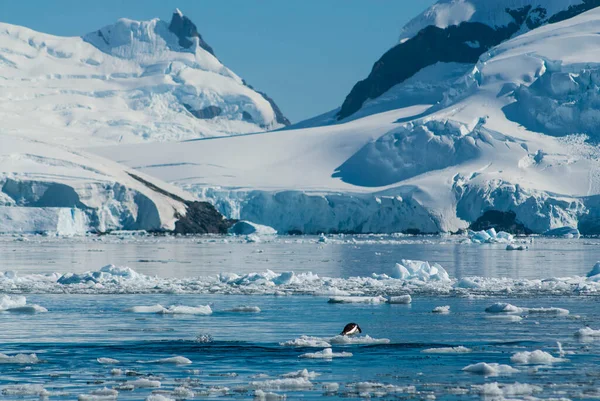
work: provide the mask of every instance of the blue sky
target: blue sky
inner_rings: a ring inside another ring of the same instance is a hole
[[[194,21],[203,37],[213,48],[221,61],[249,83],[272,97],[293,123],[325,112],[340,106],[348,92],[357,81],[367,76],[374,62],[388,49],[396,43],[401,27],[413,17],[433,3],[433,0],[178,0],[105,0],[99,1],[65,0],[31,0],[13,1],[0,1],[0,21],[26,26],[35,30],[62,36],[79,36],[109,24],[122,17],[140,20],[155,18],[169,19],[176,6]]]

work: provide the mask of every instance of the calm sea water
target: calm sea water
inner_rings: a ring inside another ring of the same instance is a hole
[[[76,295],[25,294],[28,302],[43,305],[49,312],[34,314],[0,313],[0,352],[9,356],[36,353],[39,363],[15,363],[15,359],[0,359],[0,399],[40,399],[40,393],[57,400],[90,399],[142,400],[153,395],[174,399],[252,399],[263,390],[296,399],[381,397],[387,399],[477,399],[487,397],[523,398],[530,395],[540,398],[592,398],[600,396],[600,341],[575,337],[576,332],[587,325],[600,330],[599,299],[591,297],[545,297],[513,299],[509,297],[464,298],[415,297],[410,305],[386,305],[329,304],[326,297],[302,296],[245,296],[176,294]],[[270,242],[254,243],[222,238],[72,238],[0,238],[1,269],[32,273],[93,271],[108,263],[128,266],[146,274],[183,277],[208,275],[224,271],[243,273],[254,271],[311,271],[324,276],[345,277],[385,272],[403,258],[440,262],[452,276],[469,275],[530,278],[585,274],[600,257],[599,240],[535,240],[527,252],[506,252],[503,245],[460,245],[457,238],[345,238],[338,243],[318,244],[315,238],[279,238]],[[365,334],[377,339],[389,339],[389,344],[331,345],[334,353],[347,352],[353,356],[325,359],[301,358],[303,354],[322,351],[323,347],[292,347],[279,344],[305,335],[331,339],[348,322],[359,322]],[[498,300],[522,307],[557,307],[569,309],[570,315],[521,315],[522,319],[496,318],[484,310]],[[207,316],[126,313],[128,307],[157,304],[166,305],[210,305],[214,313]],[[562,343],[565,360],[545,365],[522,365],[510,360],[516,352],[542,350],[559,358],[558,342]],[[498,376],[486,376],[462,371],[465,366],[481,362],[509,365],[518,371]],[[428,348],[467,346],[471,353],[426,354]],[[303,369],[313,372],[308,380],[289,379],[282,376]],[[240,305],[260,307],[261,313],[227,312]],[[191,364],[165,363],[159,360],[176,356],[188,358]],[[434,306],[450,305],[450,314],[433,314]],[[97,358],[114,358],[115,364],[100,364]],[[158,388],[139,388],[150,380]],[[102,389],[117,389],[112,395]]]

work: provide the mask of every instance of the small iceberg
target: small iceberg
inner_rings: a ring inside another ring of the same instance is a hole
[[[485,309],[485,312],[490,313],[515,314],[518,314],[523,313],[524,309],[521,308],[508,303],[496,303]]]
[[[232,226],[228,229],[228,233],[234,235],[246,236],[247,235],[276,235],[277,231],[273,228],[268,226],[258,224],[248,221],[243,220],[237,222]]]
[[[449,314],[450,312],[450,306],[446,305],[447,306],[439,306],[435,307],[432,311],[432,313],[441,314]]]
[[[136,306],[123,310],[127,312],[145,314],[175,314],[198,315],[208,315],[212,314],[212,308],[208,305],[200,306],[196,306],[172,305],[166,308],[159,304],[148,306]]]
[[[334,297],[329,298],[328,303],[351,303],[372,304],[378,304],[387,303],[388,299],[384,297],[380,296],[371,297],[359,296],[340,296]]]
[[[450,281],[450,277],[444,268],[440,265],[436,263],[431,265],[426,261],[406,260],[402,260],[401,263],[397,263],[394,271],[392,274],[392,278],[403,280],[417,280],[425,282],[434,281],[442,281],[446,282]]]
[[[514,235],[510,234],[503,231],[498,232],[493,228],[487,229],[489,230],[475,231],[469,230],[468,233],[469,240],[473,243],[477,244],[490,243],[512,243],[514,240]]]
[[[299,356],[299,358],[318,359],[329,359],[343,357],[352,357],[354,354],[347,352],[339,352],[337,353],[333,352],[331,348],[326,348],[321,351],[313,353],[306,353]]]
[[[547,231],[542,234],[543,236],[552,237],[564,238],[573,239],[578,239],[581,235],[578,229],[576,228],[565,226],[567,227],[563,227],[552,229]]]
[[[257,306],[247,306],[241,305],[224,311],[228,312],[232,312],[251,313],[260,313],[261,309]]]
[[[554,363],[564,362],[568,359],[561,358],[557,358],[553,356],[549,353],[541,350],[530,351],[526,351],[515,353],[511,358],[512,363],[528,365],[550,365]]]
[[[459,346],[455,347],[447,347],[433,348],[425,349],[420,352],[424,353],[443,354],[451,354],[468,353],[472,352],[472,349],[462,346]]]
[[[479,374],[485,376],[494,376],[507,375],[519,372],[518,370],[514,368],[509,365],[505,365],[496,363],[490,363],[480,362],[480,363],[469,365],[463,368],[462,370],[470,373]]]

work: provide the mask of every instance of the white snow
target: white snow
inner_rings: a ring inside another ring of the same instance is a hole
[[[445,354],[468,353],[472,352],[472,349],[462,346],[458,346],[456,347],[447,347],[431,348],[420,351],[424,353]]]
[[[490,363],[480,362],[480,363],[469,365],[463,368],[462,370],[471,373],[478,374],[486,376],[492,376],[507,375],[519,372],[518,370],[514,368],[509,365],[505,365],[496,363]]]
[[[600,194],[600,160],[597,148],[586,143],[581,135],[570,136],[569,127],[594,138],[596,131],[594,101],[597,71],[600,60],[596,32],[600,31],[600,10],[594,9],[569,20],[544,26],[516,37],[486,52],[474,68],[442,90],[440,102],[432,107],[415,103],[339,124],[183,143],[139,144],[93,149],[97,153],[184,188],[213,203],[227,216],[269,226],[281,233],[296,231],[315,234],[337,232],[396,232],[416,229],[424,233],[460,231],[489,210],[514,212],[518,221],[538,234],[560,227],[577,227],[593,231],[593,223],[600,213],[600,203],[593,197]],[[507,4],[517,5],[518,0],[495,1],[455,1],[464,5],[475,4],[475,12],[470,18],[464,8],[431,14],[444,17],[442,25],[467,18],[471,21],[496,21],[493,12],[498,11],[498,24],[503,25],[513,19],[504,10]],[[556,12],[580,0],[545,0],[542,5],[550,12]]]
[[[352,357],[353,354],[348,352],[335,352],[330,348],[326,348],[321,351],[316,352],[312,353],[306,353],[299,356],[300,358],[317,359],[329,359],[341,357]]]
[[[517,364],[550,365],[556,363],[568,361],[563,358],[557,358],[553,356],[547,352],[540,350],[536,350],[534,351],[526,351],[515,353],[511,358],[511,362]]]

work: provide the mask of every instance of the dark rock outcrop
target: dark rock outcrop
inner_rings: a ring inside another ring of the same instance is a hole
[[[152,183],[132,173],[128,173],[128,175],[152,190],[180,202],[185,203],[187,210],[185,216],[177,213],[174,215],[177,219],[173,233],[180,234],[226,234],[229,227],[231,227],[236,221],[227,219],[217,211],[215,207],[208,202],[196,201],[188,201],[159,187]]]
[[[572,6],[552,16],[547,16],[546,10],[541,7],[534,8],[530,5],[519,9],[508,9],[504,10],[514,19],[509,25],[494,28],[482,23],[474,22],[466,22],[442,29],[432,25],[425,27],[413,37],[395,46],[384,54],[374,65],[370,74],[366,79],[357,83],[346,98],[337,116],[337,120],[342,120],[357,112],[368,99],[375,99],[396,85],[403,82],[422,69],[439,62],[476,63],[481,54],[511,37],[525,26],[530,30],[547,23],[557,22],[570,18],[600,5],[600,0],[585,0],[581,4]]]
[[[193,115],[197,118],[202,119],[210,119],[214,118],[218,116],[222,113],[222,109],[217,106],[209,106],[205,108],[198,110],[194,110],[191,106],[187,104],[182,105]]]
[[[518,235],[528,235],[533,234],[533,231],[528,228],[516,219],[516,213],[511,211],[505,212],[494,210],[488,210],[474,222],[468,228],[475,231],[487,230],[493,228],[497,231],[503,231]]]
[[[205,42],[199,33],[196,26],[189,18],[185,16],[177,9],[173,14],[169,27],[169,30],[177,36],[179,40],[179,45],[184,48],[189,49],[193,43],[189,38],[198,38],[199,44],[202,48],[211,54],[215,55],[212,47]]]

